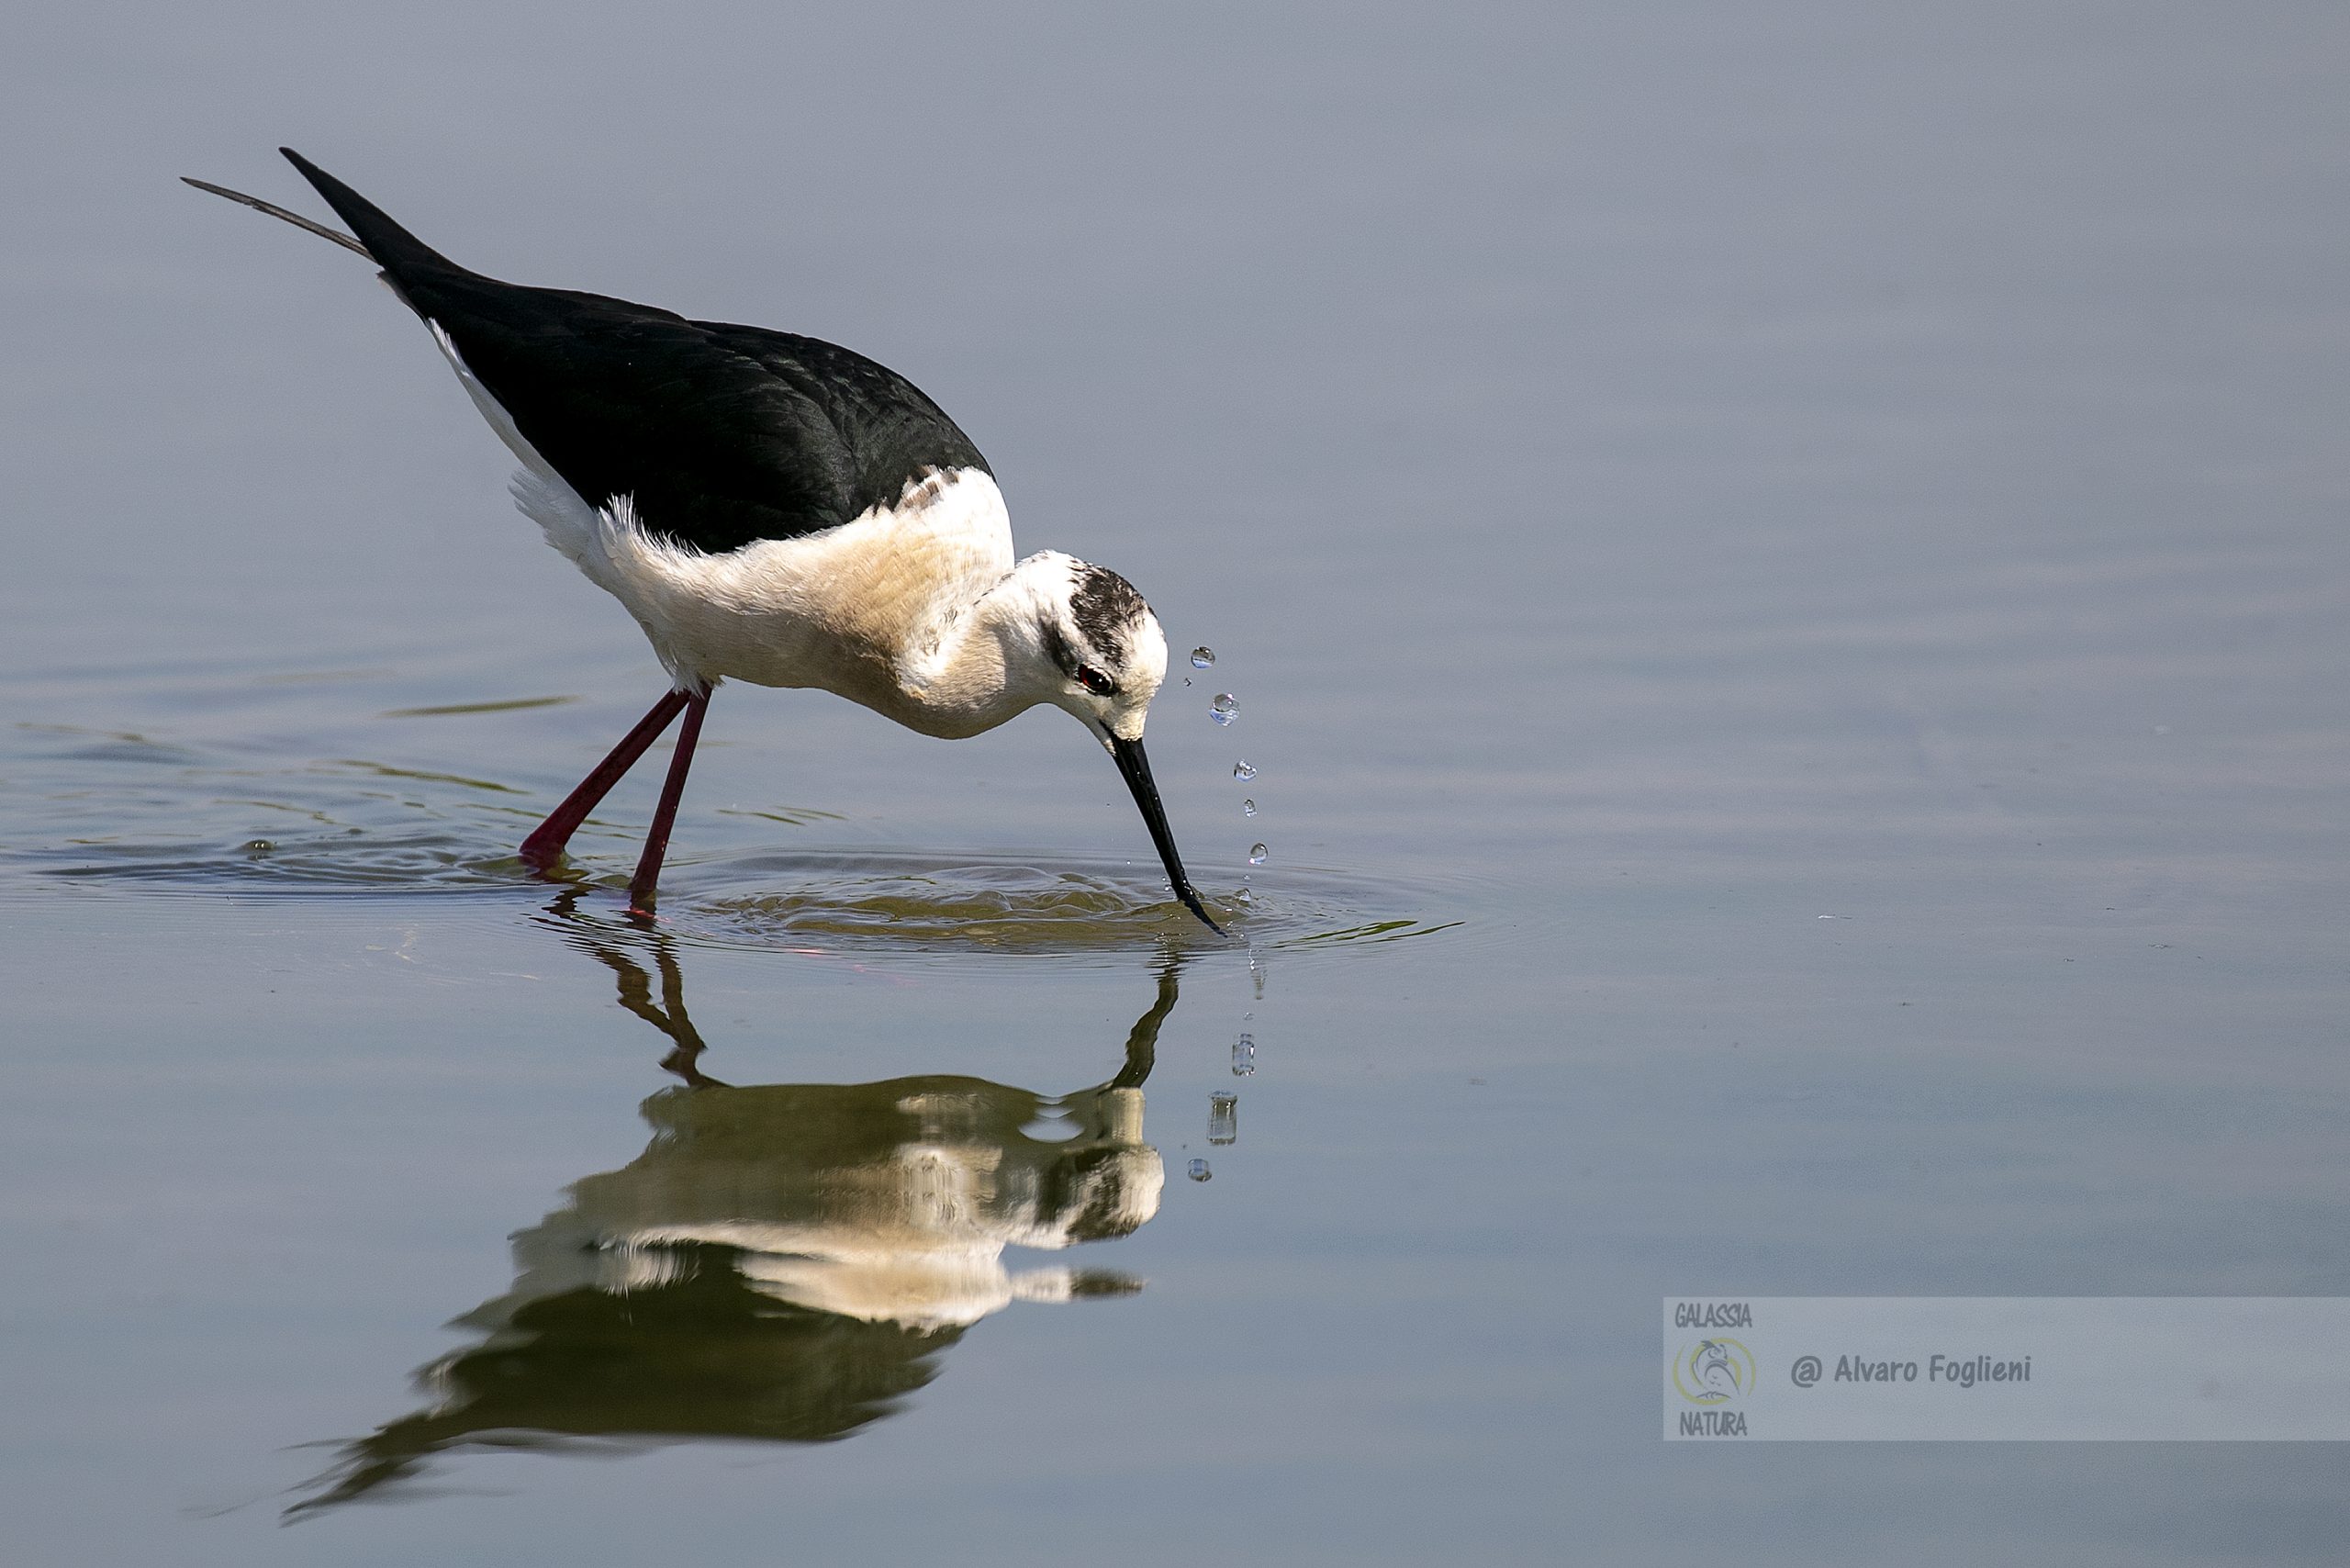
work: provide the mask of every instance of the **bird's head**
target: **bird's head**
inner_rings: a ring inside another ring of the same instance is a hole
[[[1045,700],[1074,715],[1108,747],[1119,741],[1140,742],[1149,703],[1163,681],[1168,661],[1167,642],[1156,616],[1136,588],[1117,573],[1055,552],[1022,562],[1021,571],[1040,579],[1033,600],[1035,649]]]
[[[1148,704],[1164,680],[1168,664],[1168,644],[1159,622],[1138,591],[1119,574],[1055,551],[1024,559],[1013,574],[1026,589],[1025,682],[1037,700],[1047,701],[1077,717],[1111,754],[1137,802],[1177,896],[1210,928],[1220,932],[1184,874],[1142,745]]]

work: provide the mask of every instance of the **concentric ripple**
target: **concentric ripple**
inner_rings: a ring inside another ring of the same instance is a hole
[[[1044,855],[949,855],[838,850],[745,856],[689,868],[665,901],[662,925],[682,938],[730,946],[880,948],[935,952],[1017,951],[1025,953],[1130,950],[1138,941],[1201,949],[1243,941],[1251,945],[1305,946],[1435,932],[1451,924],[1428,917],[1414,890],[1370,885],[1338,872],[1299,870],[1247,894],[1206,883],[1201,890],[1229,934],[1220,939],[1172,899],[1156,868]]]

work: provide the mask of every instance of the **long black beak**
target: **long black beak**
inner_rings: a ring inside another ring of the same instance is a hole
[[[1223,935],[1223,928],[1211,917],[1185,875],[1141,741],[1112,737],[1110,750],[1139,808],[1178,899],[1213,931]]]

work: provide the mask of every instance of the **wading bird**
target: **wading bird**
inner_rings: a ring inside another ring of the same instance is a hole
[[[1147,705],[1166,676],[1167,643],[1153,611],[1124,577],[1056,551],[1014,561],[1006,507],[985,459],[952,420],[906,379],[853,351],[793,333],[699,320],[612,297],[505,284],[455,265],[299,153],[280,149],[353,231],[347,235],[254,197],[192,178],[187,183],[277,217],[364,255],[425,324],[480,411],[521,463],[513,494],[552,545],[633,615],[671,678],[671,689],[520,847],[527,863],[548,868],[588,813],[682,711],[684,723],[630,890],[631,912],[650,916],[666,845],[711,691],[723,679],[834,691],[926,736],[968,738],[1044,702],[1070,712],[1107,748],[1134,796],[1177,898],[1212,929],[1219,929],[1186,878],[1142,745]]]

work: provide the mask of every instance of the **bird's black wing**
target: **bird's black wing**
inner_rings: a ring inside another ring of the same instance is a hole
[[[986,465],[975,447],[934,403],[901,376],[853,352],[816,340],[750,328],[697,322],[619,300],[472,280],[431,279],[406,290],[414,307],[447,332],[471,371],[508,411],[521,434],[591,505],[632,496],[637,518],[649,531],[708,553],[728,552],[757,540],[789,538],[839,525],[872,507],[896,503],[907,484],[929,470]]]
[[[987,468],[980,453],[936,405],[904,378],[855,352],[813,339],[744,326],[692,321],[668,311],[590,294],[511,286],[455,266],[331,177],[288,152],[367,247],[411,308],[445,331],[470,370],[545,460],[591,505],[632,496],[638,521],[650,532],[707,553],[728,552],[757,540],[796,537],[835,526],[899,498],[906,484],[932,469]]]

